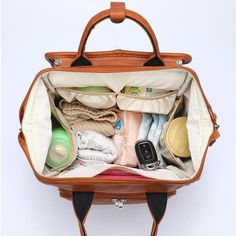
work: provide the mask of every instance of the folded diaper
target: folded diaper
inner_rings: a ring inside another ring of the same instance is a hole
[[[97,109],[88,107],[84,105],[78,101],[66,102],[65,100],[61,100],[59,104],[60,107],[62,111],[62,113],[64,117],[71,126],[74,131],[76,132],[86,130],[93,130],[106,136],[110,136],[114,134],[115,132],[114,128],[116,120],[117,120],[117,116],[116,112],[118,112],[118,110],[114,107],[107,109]]]
[[[91,108],[84,105],[78,101],[66,102],[65,100],[61,100],[59,104],[60,108],[61,108],[65,118],[66,119],[72,124],[74,122],[84,120],[88,120],[90,119],[100,121],[107,121],[111,123],[115,124],[117,117],[116,113],[117,109],[114,107],[107,109],[101,109]]]
[[[94,131],[79,131],[81,132],[77,132],[77,137],[76,135],[78,147],[78,159],[79,159],[86,162],[95,162],[112,163],[117,157],[117,151],[115,146],[112,140]]]
[[[142,118],[138,133],[138,140],[146,140],[152,123],[153,121],[152,114],[146,113],[145,112],[142,116]]]
[[[142,120],[139,129],[138,136],[138,140],[148,140],[152,142],[155,148],[157,153],[158,159],[160,162],[162,167],[166,166],[166,164],[162,157],[160,153],[159,146],[160,137],[163,129],[163,125],[164,125],[167,119],[167,115],[155,114],[144,113],[142,117]]]
[[[153,121],[149,131],[147,139],[152,142],[155,147],[158,147],[158,145],[163,128],[163,126],[167,119],[166,115],[160,115],[154,114],[152,115]]]
[[[114,135],[115,133],[114,127],[113,126],[110,122],[104,121],[85,120],[84,120],[83,121],[79,121],[72,124],[71,126],[72,130],[76,133],[79,131],[88,130],[92,130],[97,132],[103,135],[108,137]]]

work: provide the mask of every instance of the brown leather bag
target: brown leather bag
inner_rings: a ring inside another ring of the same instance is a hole
[[[124,203],[140,203],[147,202],[154,220],[151,235],[153,236],[157,234],[158,226],[165,212],[168,197],[174,195],[177,189],[194,182],[200,179],[208,147],[213,144],[219,136],[216,120],[216,116],[203,92],[198,78],[195,72],[191,69],[182,65],[191,62],[191,56],[181,53],[160,53],[157,40],[151,27],[145,19],[135,12],[125,9],[125,3],[111,2],[111,8],[103,11],[91,18],[84,30],[79,47],[78,52],[54,52],[46,53],[45,57],[52,67],[41,71],[37,74],[24,100],[20,109],[20,121],[22,125],[22,129],[18,136],[20,144],[38,180],[45,184],[57,186],[61,197],[72,200],[75,211],[78,219],[81,235],[85,236],[87,234],[84,228],[85,219],[91,204],[110,204],[114,203],[119,207]],[[202,107],[207,110],[210,118],[210,129],[212,130],[205,148],[201,153],[200,161],[197,169],[193,176],[187,179],[165,179],[149,178],[121,170],[114,169],[105,171],[93,177],[89,177],[57,178],[43,175],[36,170],[37,163],[32,158],[32,152],[31,148],[34,144],[26,137],[30,131],[34,132],[34,128],[30,128],[32,124],[26,120],[27,108],[33,100],[31,98],[35,92],[35,89],[40,77],[48,73],[60,74],[61,72],[82,73],[118,73],[123,73],[135,72],[139,73],[156,72],[158,73],[162,71],[175,71],[191,75],[202,99]],[[153,52],[141,52],[120,50],[93,52],[85,52],[85,46],[90,33],[95,26],[102,21],[109,18],[114,23],[121,23],[127,18],[139,24],[145,31],[149,37],[153,47]]]

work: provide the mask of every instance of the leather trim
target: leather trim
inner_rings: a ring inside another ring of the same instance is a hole
[[[95,205],[113,204],[112,203],[112,199],[117,198],[115,199],[125,198],[126,200],[126,204],[130,204],[145,203],[146,201],[146,196],[145,192],[127,193],[128,192],[120,193],[108,193],[98,192],[94,192],[93,203]],[[59,193],[60,197],[64,198],[71,201],[72,199],[72,191],[69,191],[62,188],[59,188]],[[176,193],[176,191],[172,191],[174,192],[168,192],[168,197],[171,197],[175,195]]]
[[[126,16],[125,3],[123,2],[111,2],[110,7],[110,18],[113,23],[122,23],[124,20]]]
[[[153,57],[153,52],[142,52],[122,50],[119,49],[117,50],[98,52],[85,52],[84,54],[85,58],[89,60],[94,65],[104,66],[111,63],[111,61],[119,61],[116,66],[122,65],[127,67],[128,66],[142,66],[146,62]],[[49,52],[45,54],[46,61],[47,60],[53,68],[54,66],[55,68],[54,61],[58,59],[62,61],[62,65],[55,67],[69,67],[77,55],[77,52]],[[179,60],[183,64],[187,64],[191,62],[192,59],[190,55],[183,53],[175,53],[162,52],[160,55],[166,66],[172,65],[176,65]]]

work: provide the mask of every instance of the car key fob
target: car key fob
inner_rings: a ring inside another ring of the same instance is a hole
[[[136,142],[135,147],[136,154],[138,159],[139,165],[140,168],[146,170],[154,170],[160,168],[160,162],[158,159],[156,151],[154,146],[152,142],[148,140],[141,140]]]

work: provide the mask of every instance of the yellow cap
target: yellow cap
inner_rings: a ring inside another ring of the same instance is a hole
[[[188,138],[187,129],[186,125],[187,119],[186,117],[181,117],[174,119],[169,125],[166,132],[166,136],[165,138],[166,144],[169,150],[175,155],[182,158],[187,158],[191,156],[190,150],[189,149],[189,145]]]

